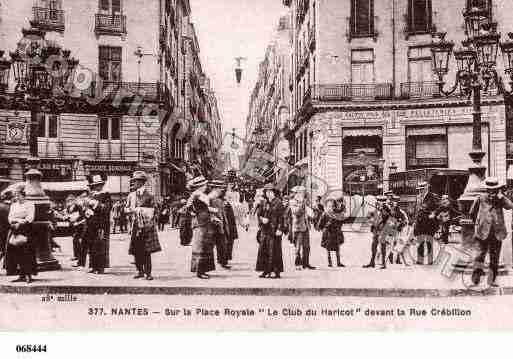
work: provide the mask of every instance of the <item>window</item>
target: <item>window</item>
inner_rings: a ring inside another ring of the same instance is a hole
[[[374,0],[352,0],[351,2],[350,33],[351,37],[375,37],[374,28]]]
[[[51,138],[58,138],[58,115],[45,113],[40,113],[38,121],[40,126],[38,127],[39,131],[38,137]]]
[[[409,0],[408,9],[408,34],[417,34],[428,33],[431,31],[432,19],[432,9],[431,0]]]
[[[352,50],[351,59],[351,77],[352,84],[374,84],[374,55],[372,49],[364,49],[362,50]]]
[[[433,81],[433,76],[431,56],[430,47],[417,47],[415,48],[410,48],[408,54],[408,70],[409,82],[428,82]]]
[[[99,3],[99,7],[100,11],[104,13],[115,14],[120,14],[121,12],[121,0],[100,0]]]
[[[491,6],[491,1],[489,0],[467,0],[467,9],[470,9],[475,7],[480,8],[490,8]]]
[[[448,139],[445,127],[413,127],[407,129],[406,149],[407,163],[407,168],[438,167],[448,167]]]
[[[99,46],[99,75],[104,81],[117,82],[121,82],[121,74],[122,52],[122,47]]]
[[[120,140],[121,121],[120,117],[116,116],[106,117],[104,116],[99,118],[99,134],[100,140]]]

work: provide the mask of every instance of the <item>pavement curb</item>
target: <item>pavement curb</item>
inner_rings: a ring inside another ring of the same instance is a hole
[[[513,287],[489,288],[480,290],[472,289],[404,289],[382,288],[248,288],[212,287],[164,287],[108,286],[80,286],[36,285],[1,285],[0,294],[20,294],[24,295],[37,294],[62,294],[105,295],[153,295],[216,296],[283,296],[342,297],[402,297],[409,298],[428,297],[435,298],[456,297],[513,295]]]

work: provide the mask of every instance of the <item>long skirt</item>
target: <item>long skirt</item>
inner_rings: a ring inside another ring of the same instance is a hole
[[[193,228],[192,247],[191,272],[200,273],[204,273],[215,270],[215,263],[213,245],[213,240],[211,230],[209,230],[209,225],[204,225]]]
[[[258,251],[256,267],[256,271],[270,273],[272,272],[279,273],[283,272],[284,267],[283,262],[282,249],[281,236],[277,236],[270,234],[265,233],[261,233],[259,247]]]
[[[6,250],[5,265],[7,276],[17,275],[37,275],[37,268],[36,251],[33,243],[29,237],[29,242],[23,245],[19,246],[13,246],[7,243]]]

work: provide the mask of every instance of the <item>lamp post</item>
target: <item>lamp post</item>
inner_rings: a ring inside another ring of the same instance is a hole
[[[38,112],[45,110],[55,111],[65,104],[65,99],[72,89],[70,85],[74,70],[78,64],[78,60],[70,57],[70,51],[62,49],[57,43],[45,41],[45,32],[35,27],[33,22],[30,22],[31,28],[22,30],[23,37],[19,42],[15,51],[10,53],[11,61],[4,60],[2,52],[0,56],[0,93],[7,92],[9,81],[9,69],[12,68],[15,81],[14,94],[15,101],[22,101],[27,103],[31,113],[30,131],[29,140],[30,156],[25,163],[31,168],[26,174],[26,181],[25,186],[28,200],[34,203],[36,211],[33,225],[35,236],[36,253],[39,270],[51,270],[60,269],[59,263],[52,255],[49,243],[51,237],[48,214],[50,207],[50,202],[41,187],[42,173],[34,168],[39,164],[37,139],[38,131]]]
[[[482,148],[481,121],[481,91],[485,91],[494,86],[506,97],[511,96],[511,90],[507,91],[496,69],[497,56],[499,47],[504,57],[505,73],[510,76],[510,85],[513,81],[513,33],[508,34],[509,40],[500,44],[500,35],[497,31],[497,23],[492,21],[488,9],[484,7],[474,7],[464,11],[465,29],[466,39],[461,42],[462,47],[454,52],[457,68],[456,78],[453,87],[448,90],[444,89],[444,76],[448,74],[450,58],[453,51],[454,43],[445,40],[446,33],[433,33],[433,41],[431,45],[433,69],[438,78],[438,85],[441,95],[449,96],[459,88],[463,95],[468,96],[471,100],[473,110],[472,149],[469,153],[472,163],[469,169],[469,177],[467,185],[459,201],[462,210],[468,212],[474,200],[482,191],[481,184],[487,168],[481,163],[485,153]],[[474,245],[473,234],[474,222],[469,218],[465,218],[460,223],[462,227],[462,244],[464,248],[470,248]]]

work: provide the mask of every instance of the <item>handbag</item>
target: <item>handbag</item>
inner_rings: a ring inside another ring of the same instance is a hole
[[[9,242],[8,243],[13,246],[20,246],[25,244],[29,241],[28,240],[27,236],[24,235],[19,233],[17,234],[12,233],[9,238]]]

